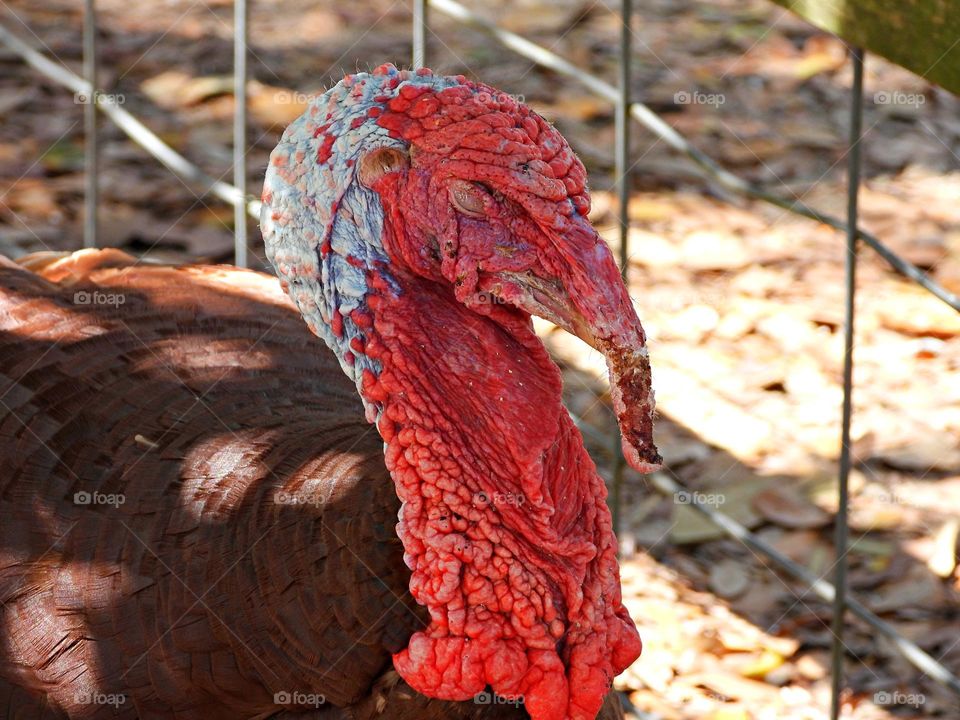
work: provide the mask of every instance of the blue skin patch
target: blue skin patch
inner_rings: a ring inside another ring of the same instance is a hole
[[[305,112],[287,128],[270,158],[264,186],[261,226],[267,255],[308,325],[338,357],[344,373],[360,387],[364,369],[379,376],[380,364],[350,346],[353,338],[364,340],[363,331],[349,316],[352,311],[365,308],[368,292],[367,271],[374,269],[399,292],[388,271],[390,261],[382,246],[383,210],[378,194],[360,183],[356,173],[363,155],[381,148],[407,149],[407,144],[390,136],[389,130],[378,125],[371,108],[383,108],[408,84],[438,91],[457,84],[455,79],[397,70],[391,66],[376,73],[351,75],[313,101]],[[381,410],[364,400],[368,419],[373,422]],[[339,313],[343,322],[335,321],[334,313]],[[335,324],[342,327],[340,335],[334,330]]]

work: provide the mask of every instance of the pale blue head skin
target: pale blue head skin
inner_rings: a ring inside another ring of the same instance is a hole
[[[382,66],[373,73],[349,76],[312,102],[306,111],[287,128],[271,155],[264,184],[261,226],[267,255],[309,327],[335,352],[346,375],[360,386],[365,368],[378,376],[382,368],[377,361],[350,347],[352,338],[363,338],[363,330],[349,317],[351,312],[364,306],[368,291],[366,269],[376,269],[379,275],[390,282],[389,263],[382,242],[384,214],[378,194],[360,183],[357,172],[363,156],[382,148],[393,148],[405,153],[408,144],[392,136],[370,113],[372,108],[382,108],[408,84],[439,90],[458,84],[456,79],[398,70],[392,66]],[[368,421],[375,421],[380,409],[364,399]],[[342,332],[335,331],[342,319]]]

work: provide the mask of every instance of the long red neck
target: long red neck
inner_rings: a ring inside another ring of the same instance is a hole
[[[537,719],[594,718],[613,677],[635,659],[641,649],[638,635],[620,601],[619,580],[605,487],[561,401],[561,376],[525,318],[503,308],[494,308],[499,323],[458,304],[449,288],[410,274],[396,279],[400,292],[381,283],[382,294],[367,298],[373,317],[365,352],[381,364],[380,375],[367,374],[362,387],[366,399],[383,407],[378,426],[386,444],[386,461],[403,504],[397,528],[412,575],[411,592],[431,612],[431,625],[394,658],[398,671],[414,688],[430,696],[462,700],[482,692],[488,684],[500,695],[524,697],[528,711]]]

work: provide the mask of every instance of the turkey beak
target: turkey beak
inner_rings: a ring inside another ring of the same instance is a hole
[[[620,429],[624,456],[630,466],[642,473],[654,472],[663,462],[653,441],[653,421],[655,406],[650,364],[644,331],[609,248],[586,219],[579,215],[564,218],[563,228],[550,233],[556,253],[543,258],[543,276],[539,273],[515,280],[523,286],[529,303],[520,303],[528,312],[544,317],[577,336],[603,354],[608,368],[612,401]]]

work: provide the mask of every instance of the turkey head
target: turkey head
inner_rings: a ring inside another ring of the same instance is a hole
[[[396,669],[419,693],[461,701],[490,688],[500,696],[521,697],[534,720],[594,718],[613,678],[637,657],[642,645],[621,600],[615,542],[603,483],[561,401],[561,375],[533,331],[530,315],[543,316],[605,354],[626,460],[641,473],[655,469],[661,461],[651,438],[654,403],[644,333],[610,252],[586,219],[589,203],[583,167],[559,132],[519,101],[482,84],[384,65],[370,74],[350,75],[318,99],[286,131],[268,163],[261,219],[266,248],[283,285],[312,330],[335,352],[345,373],[355,381],[368,418],[384,437],[386,462],[402,504],[397,529],[411,573],[410,592],[430,613],[430,624],[393,657]]]

